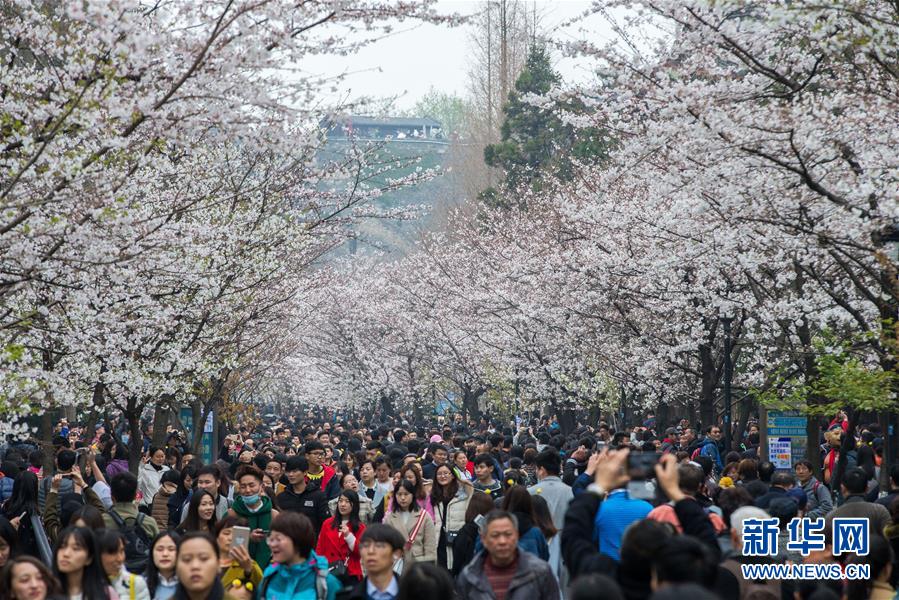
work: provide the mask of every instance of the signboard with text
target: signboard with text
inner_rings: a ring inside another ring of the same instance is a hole
[[[768,458],[774,465],[776,469],[790,469],[797,461],[805,459],[807,444],[806,426],[808,418],[799,411],[782,411],[768,410],[767,415],[767,434]]]

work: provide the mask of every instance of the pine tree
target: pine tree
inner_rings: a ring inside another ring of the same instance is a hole
[[[577,107],[555,105],[549,108],[537,106],[530,101],[532,96],[544,96],[561,83],[561,77],[553,70],[547,50],[541,46],[535,46],[530,50],[525,68],[519,76],[503,110],[505,118],[501,128],[501,142],[485,147],[484,159],[489,166],[503,169],[505,177],[502,190],[490,188],[481,194],[482,201],[493,206],[511,206],[503,197],[519,197],[514,193],[524,189],[543,190],[555,180],[566,181],[572,177],[572,158],[593,160],[605,155],[606,146],[596,131],[578,131],[563,122],[557,113],[560,108],[571,110]]]

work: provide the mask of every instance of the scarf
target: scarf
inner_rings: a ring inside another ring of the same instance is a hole
[[[245,505],[242,497],[238,495],[235,499],[231,508],[237,515],[248,519],[248,526],[251,531],[257,529],[270,530],[272,518],[272,500],[267,496],[261,495],[262,506],[257,511],[252,511]],[[254,558],[262,570],[269,564],[271,557],[271,553],[267,543],[265,541],[259,542],[249,542],[249,555]]]

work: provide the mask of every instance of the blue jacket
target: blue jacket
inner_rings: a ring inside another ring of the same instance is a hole
[[[654,507],[644,500],[630,498],[625,488],[611,491],[605,500],[601,503],[594,519],[594,536],[599,552],[608,556],[616,561],[620,561],[620,549],[623,536],[627,528],[634,522],[643,520]]]
[[[719,472],[723,470],[724,465],[718,448],[716,442],[710,439],[706,439],[701,445],[700,456],[706,456],[713,460],[715,468]]]
[[[10,498],[11,499],[14,482],[14,478],[5,476],[0,479],[0,503],[4,502]]]
[[[314,552],[310,552],[309,561],[291,566],[280,564],[272,564],[267,567],[264,573],[264,579],[259,590],[259,600],[316,600],[316,579],[318,571],[327,572],[329,564],[326,558],[317,556]],[[335,600],[337,593],[341,588],[341,583],[335,576],[328,574],[327,579],[327,600]]]

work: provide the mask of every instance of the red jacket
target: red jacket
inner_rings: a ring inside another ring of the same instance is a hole
[[[323,522],[315,551],[316,555],[325,557],[329,563],[342,562],[349,557],[347,564],[347,573],[361,580],[362,576],[359,548],[361,537],[365,529],[364,524],[360,524],[357,530],[350,528],[356,539],[354,550],[350,551],[346,541],[337,529],[333,528],[334,517],[330,517]]]

